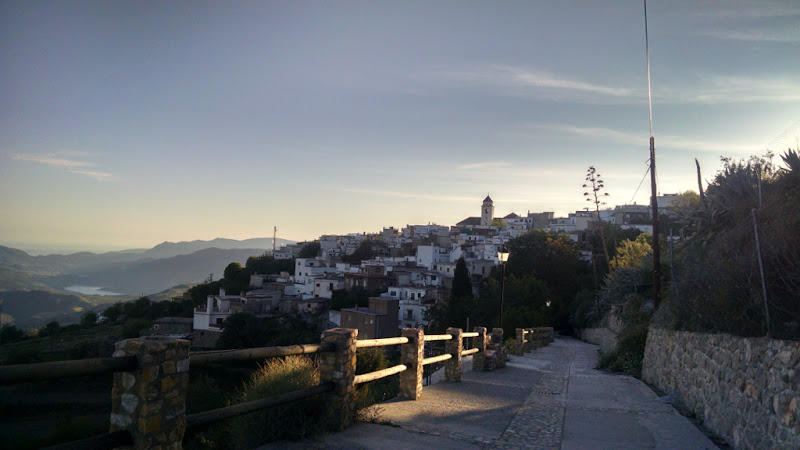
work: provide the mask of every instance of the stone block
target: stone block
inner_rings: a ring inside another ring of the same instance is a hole
[[[446,334],[452,335],[452,339],[446,341],[445,348],[445,352],[453,356],[445,362],[445,380],[452,382],[460,382],[462,373],[462,358],[461,353],[463,350],[463,331],[459,328],[448,328]]]
[[[328,394],[325,403],[324,419],[328,428],[336,431],[340,431],[351,425],[355,419],[355,410],[354,401],[355,393],[356,347],[357,329],[335,328],[323,332],[321,339],[322,344],[334,344],[335,350],[331,352],[324,352],[320,354],[319,366],[321,382],[334,382],[334,390]]]
[[[112,395],[111,431],[129,430],[133,438],[135,448],[139,449],[156,447],[165,448],[181,448],[181,442],[185,429],[185,402],[188,383],[188,373],[176,374],[166,374],[162,367],[175,367],[178,360],[188,360],[189,341],[162,337],[144,337],[135,339],[130,339],[116,343],[116,356],[135,356],[139,364],[133,371],[115,373]],[[180,412],[166,417],[163,406],[168,403],[174,406],[172,410]]]
[[[408,338],[409,342],[401,345],[401,364],[407,365],[408,369],[400,373],[400,396],[416,400],[420,399],[422,394],[423,372],[424,346],[424,331],[411,328],[404,328],[401,332],[401,336]]]

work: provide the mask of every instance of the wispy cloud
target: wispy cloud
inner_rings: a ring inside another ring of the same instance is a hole
[[[483,85],[505,89],[517,95],[540,96],[558,100],[588,102],[593,100],[585,95],[625,99],[641,94],[640,90],[617,86],[611,86],[539,70],[510,65],[489,65],[484,67],[474,67],[462,69],[448,69],[438,70],[435,74],[448,80],[471,85]]]
[[[494,169],[511,166],[509,162],[493,162],[485,162],[466,164],[456,166],[456,170],[465,170],[488,169]]]
[[[97,171],[73,169],[68,170],[73,173],[84,175],[88,177],[102,182],[111,181],[119,181],[118,177],[110,173]]]
[[[646,88],[633,88],[609,85],[522,67],[507,65],[489,65],[462,69],[446,69],[437,71],[436,75],[458,85],[485,87],[497,90],[505,95],[518,96],[564,102],[594,104],[622,104],[647,103]],[[701,74],[691,79],[670,81],[666,84],[656,84],[653,88],[654,101],[666,104],[721,104],[763,102],[780,103],[800,101],[800,79],[794,74],[771,74],[762,76]],[[774,39],[789,39],[800,42],[800,28],[789,35],[775,35]],[[767,39],[769,35],[765,33],[762,38]]]
[[[101,182],[116,181],[120,179],[111,173],[88,169],[99,167],[97,164],[81,158],[93,157],[97,155],[88,152],[69,150],[60,150],[56,152],[39,154],[31,153],[19,153],[11,154],[10,157],[15,160],[30,162],[61,168],[67,170],[68,172],[86,176]]]
[[[663,149],[693,150],[703,152],[728,153],[751,153],[763,148],[763,144],[722,141],[712,141],[700,139],[687,138],[671,135],[659,135],[656,140],[657,147]],[[571,125],[553,124],[534,124],[533,126],[538,129],[548,130],[557,133],[563,133],[575,136],[594,139],[602,139],[618,143],[634,145],[642,145],[648,142],[649,137],[647,132],[633,133],[601,127],[583,127]]]
[[[355,188],[338,187],[334,189],[341,191],[360,194],[379,196],[383,196],[418,199],[452,202],[469,203],[474,203],[475,199],[472,197],[425,194],[409,192],[380,190],[371,189]]]
[[[800,28],[795,27],[783,30],[771,28],[767,29],[752,28],[735,30],[727,29],[709,30],[699,34],[725,40],[735,40],[749,42],[795,43],[800,42]]]
[[[783,18],[800,15],[800,7],[794,0],[782,1],[758,0],[760,1],[742,0],[729,0],[721,3],[716,0],[710,1],[697,1],[693,2],[695,6],[693,16],[698,19],[731,23],[731,21],[754,20],[776,18]]]
[[[796,76],[776,75],[765,77],[739,76],[706,75],[699,77],[696,84],[677,88],[667,87],[663,89],[654,89],[654,97],[658,100],[668,103],[693,103],[716,104],[760,102],[780,103],[800,101],[800,80]]]

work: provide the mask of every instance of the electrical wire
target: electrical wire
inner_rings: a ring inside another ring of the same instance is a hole
[[[636,190],[628,204],[632,204],[635,197],[637,195],[640,188],[647,176],[650,170],[650,165],[648,159],[648,166],[646,171]]]

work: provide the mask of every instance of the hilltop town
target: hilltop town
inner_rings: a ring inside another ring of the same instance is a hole
[[[294,261],[294,273],[254,273],[250,275],[248,290],[228,292],[223,288],[207,297],[206,302],[195,309],[192,320],[175,318],[158,318],[151,333],[171,333],[193,338],[195,348],[214,348],[228,317],[236,313],[248,313],[260,317],[291,316],[321,329],[340,326],[359,329],[359,337],[368,339],[395,336],[403,328],[423,328],[429,323],[425,311],[450,296],[458,263],[461,258],[466,265],[475,297],[482,282],[500,262],[498,255],[508,241],[535,230],[566,235],[579,246],[582,259],[592,264],[598,250],[591,240],[600,227],[598,212],[585,210],[570,213],[567,217],[555,217],[553,212],[510,213],[496,217],[494,200],[488,194],[480,204],[480,215],[468,217],[451,226],[432,224],[407,226],[401,229],[389,227],[378,233],[356,233],[344,235],[323,235],[315,242],[302,242],[281,247],[274,252],[274,260]],[[649,206],[632,204],[599,210],[599,216],[605,225],[636,232],[652,232],[652,221]],[[367,305],[341,304],[354,289],[367,295]],[[678,194],[658,196],[659,207],[667,212]],[[303,255],[310,249],[314,256]]]

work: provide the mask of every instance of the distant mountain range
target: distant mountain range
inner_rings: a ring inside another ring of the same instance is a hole
[[[168,258],[181,255],[186,255],[209,248],[226,249],[261,249],[262,253],[266,251],[271,252],[272,246],[272,238],[256,238],[238,241],[230,239],[218,238],[210,241],[200,241],[164,242],[146,250],[126,250],[102,253],[79,252],[66,255],[46,255],[32,256],[21,250],[9,247],[0,246],[0,266],[5,266],[31,274],[50,275],[55,275],[80,272],[102,268],[109,264]],[[296,242],[276,237],[276,248]],[[0,285],[0,292],[4,287]]]
[[[211,273],[215,280],[221,278],[225,267],[232,262],[240,262],[243,266],[249,257],[272,252],[272,238],[258,238],[239,241],[221,238],[208,241],[165,242],[147,250],[128,250],[98,254],[83,252],[66,255],[48,255],[34,256],[15,248],[0,246],[0,296],[5,302],[4,312],[14,311],[13,316],[18,323],[29,323],[32,318],[56,317],[61,309],[64,314],[77,310],[77,303],[85,300],[95,304],[97,299],[65,290],[69,286],[92,286],[127,295],[154,294],[181,284],[193,284],[204,281]],[[276,248],[296,242],[284,239],[276,239]]]

